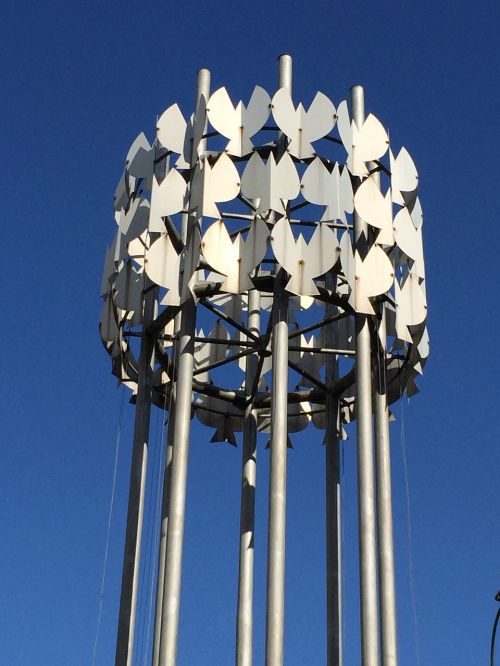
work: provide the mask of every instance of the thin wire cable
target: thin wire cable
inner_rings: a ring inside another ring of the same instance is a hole
[[[159,531],[161,516],[161,491],[162,471],[164,467],[163,446],[165,427],[165,420],[167,395],[165,391],[163,410],[157,412],[154,441],[154,450],[151,458],[153,469],[157,469],[156,487],[151,480],[148,512],[147,533],[147,555],[149,559],[149,565],[143,567],[148,570],[143,572],[143,576],[149,574],[146,594],[143,598],[142,606],[145,606],[142,616],[141,653],[137,655],[137,660],[146,664],[148,659],[151,628],[155,573],[157,569],[159,555],[158,551],[160,535]],[[160,440],[158,438],[160,417],[162,422]],[[144,629],[147,614],[147,629]],[[148,547],[151,541],[151,548]]]
[[[165,392],[165,396],[162,415],[162,425],[159,451],[158,470],[156,494],[156,502],[153,529],[155,534],[153,548],[153,556],[151,565],[152,577],[152,582],[150,590],[148,620],[146,639],[146,649],[144,653],[143,666],[146,666],[149,649],[150,632],[151,628],[154,590],[154,572],[158,570],[160,531],[160,524],[162,520],[162,486],[162,471],[165,472],[166,456],[166,449],[163,456],[163,442],[165,441],[166,409],[167,395]]]
[[[171,385],[169,391],[165,390],[164,397],[162,426],[157,486],[157,493],[155,517],[155,538],[153,570],[159,575],[159,547],[161,536],[162,523],[164,518],[163,511],[164,495],[163,497],[164,483],[163,476],[167,473],[166,466],[167,453],[166,430],[167,422],[170,428],[174,425],[171,421],[172,410],[174,401],[173,379],[176,375],[176,369],[177,357],[175,340],[171,346],[171,366],[170,377]],[[150,629],[152,620],[153,596],[154,586],[151,590],[149,615],[148,622],[147,641],[149,644]],[[146,664],[148,651],[145,652],[143,664]],[[166,489],[167,494],[170,489]],[[165,447],[162,446],[165,441]],[[167,398],[168,400],[168,409],[167,406]]]
[[[417,611],[415,578],[413,558],[413,544],[411,518],[411,510],[409,484],[408,469],[406,450],[406,443],[404,421],[404,406],[403,399],[401,399],[401,427],[400,442],[404,473],[406,498],[408,549],[408,567],[410,583],[410,590],[412,606],[414,627],[415,648],[416,660],[417,666],[421,665],[420,652],[420,636]]]
[[[152,544],[151,543],[149,574],[148,583],[148,595],[146,603],[147,623],[145,637],[145,646],[143,658],[145,664],[149,650],[149,640],[151,624],[152,603],[154,588],[154,580],[156,572],[157,549],[158,505],[158,486],[161,475],[162,445],[163,439],[163,411],[158,410],[157,415],[156,442],[155,441],[156,466],[157,470],[156,481],[156,486],[152,485],[151,489],[150,504],[151,525],[150,532]],[[161,431],[158,426],[160,419],[162,423]]]
[[[151,584],[151,573],[152,547],[151,542],[152,518],[152,506],[154,493],[152,480],[150,481],[149,488],[147,488],[148,498],[148,508],[146,514],[146,520],[145,529],[146,539],[144,551],[144,555],[142,558],[142,569],[141,576],[143,583],[147,581],[145,593],[141,595],[140,612],[140,626],[138,646],[136,653],[136,659],[140,664],[144,654],[147,654],[147,646],[145,646],[145,627],[147,610],[147,606]],[[158,449],[159,413],[157,412],[155,424],[155,432],[153,440],[153,449],[149,458],[149,466],[154,468],[154,465]]]
[[[345,492],[344,488],[345,478],[345,469],[344,465],[345,455],[345,444],[344,440],[341,440],[341,474],[340,495],[341,515],[340,513],[341,539],[341,570],[342,574],[341,581],[341,598],[344,605],[345,595],[345,525],[344,506]],[[347,628],[348,624],[345,620],[345,608],[343,605],[342,609],[341,626],[343,643],[346,644],[347,634]],[[342,430],[342,420],[339,416],[339,423],[340,435]]]
[[[108,515],[107,530],[103,566],[99,599],[96,633],[93,648],[92,660],[91,665],[95,666],[100,630],[102,616],[107,568],[112,520],[116,486],[117,472],[121,439],[124,405],[124,388],[122,384],[116,440],[111,494]]]
[[[490,651],[490,666],[494,666],[495,639],[496,637],[497,626],[500,618],[500,608],[497,612],[494,623],[492,633]]]

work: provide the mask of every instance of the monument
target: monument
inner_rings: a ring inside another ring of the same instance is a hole
[[[363,87],[353,86],[348,100],[336,104],[319,91],[307,109],[292,95],[292,63],[289,55],[279,57],[278,87],[273,96],[257,85],[247,102],[233,101],[224,87],[211,93],[209,71],[199,70],[194,113],[186,114],[174,103],[159,118],[153,143],[141,133],[130,148],[114,199],[117,234],[107,252],[102,287],[104,305],[99,329],[116,377],[131,389],[135,408],[135,424],[115,666],[132,665],[151,407],[168,407],[163,509],[159,555],[153,666],[172,666],[176,663],[190,423],[193,416],[206,426],[208,440],[242,444],[240,554],[235,655],[237,666],[252,665],[253,555],[257,432],[269,432],[270,462],[265,665],[283,665],[284,582],[287,451],[292,434],[307,429],[325,445],[327,664],[342,665],[340,446],[347,424],[355,421],[358,479],[361,648],[362,666],[396,666],[397,652],[389,431],[389,405],[416,392],[415,378],[422,373],[428,354],[422,224],[416,168],[406,148],[394,151],[383,125],[373,114],[366,114]]]

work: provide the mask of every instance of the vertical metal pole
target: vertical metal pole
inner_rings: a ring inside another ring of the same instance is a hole
[[[191,297],[182,305],[180,330],[178,340],[178,366],[176,390],[176,406],[170,498],[170,513],[169,518],[161,630],[159,666],[175,666],[177,645],[179,617],[185,506],[192,395],[192,378],[194,359],[194,341],[196,314],[196,305]],[[210,72],[202,68],[198,73],[197,101],[203,96],[208,100],[210,85]]]
[[[133,445],[126,531],[124,553],[116,651],[115,656],[115,666],[128,666],[132,665],[139,576],[142,528],[144,511],[144,498],[146,482],[147,460],[151,406],[151,377],[154,343],[152,338],[143,334],[140,353]],[[145,294],[144,303],[143,332],[154,319],[157,289],[151,289]]]
[[[371,344],[368,317],[363,314],[356,314],[356,386],[357,432],[358,501],[359,556],[360,578],[361,642],[362,666],[379,666],[378,644],[377,580],[376,561],[376,530],[375,507],[374,466],[372,420]],[[359,128],[364,124],[364,92],[362,86],[353,86],[351,90],[352,117]],[[355,211],[354,216],[354,225],[356,246],[365,225]]]
[[[252,404],[248,404],[245,411],[243,435],[242,478],[240,524],[240,545],[239,568],[237,626],[236,666],[252,666],[253,608],[253,587],[255,512],[256,469],[257,443],[257,418]],[[248,329],[253,333],[259,336],[260,328],[260,292],[253,288],[248,295]],[[255,379],[258,362],[257,354],[251,354],[247,359],[245,384],[247,396],[251,390]]]
[[[339,403],[337,397],[329,393],[326,398],[326,425],[325,438],[326,460],[326,537],[327,601],[327,666],[342,666],[343,661],[342,638],[342,555],[341,532],[341,480],[340,475],[341,463],[340,442],[338,437],[339,421]],[[326,383],[328,387],[333,386],[338,375],[338,358],[327,353],[325,360]],[[326,347],[333,348],[338,346],[333,322],[326,327]],[[336,286],[336,279],[334,273],[328,273],[326,280],[326,287],[333,290]],[[325,317],[333,316],[335,307],[328,303],[325,307]]]
[[[271,434],[269,500],[268,549],[266,626],[266,666],[283,666],[285,556],[286,486],[287,426],[288,378],[288,297],[283,288],[282,272],[275,277],[272,334],[272,358],[273,368],[271,418]],[[287,87],[291,93],[292,71],[292,61],[290,55],[282,55],[279,59],[279,87]]]
[[[266,635],[266,666],[283,666],[284,610],[285,542],[286,498],[287,417],[288,379],[288,345],[287,298],[283,291],[283,283],[278,274],[275,279],[276,289],[274,293],[272,346],[273,382],[271,413],[271,439],[270,462],[269,504],[268,549]]]
[[[381,644],[382,666],[397,666],[398,662],[397,651],[397,630],[395,582],[392,502],[391,466],[390,449],[389,423],[385,379],[386,334],[386,321],[385,308],[381,305],[381,318],[378,329],[379,343],[377,370],[377,383],[375,395],[376,462],[378,537],[379,593],[381,632]]]
[[[384,303],[379,305],[379,320],[377,334],[377,357],[376,367],[377,375],[374,379],[374,390],[376,479],[377,505],[377,530],[379,599],[381,646],[381,666],[397,666],[397,627],[395,583],[392,501],[391,465],[390,448],[389,423],[386,389],[386,315]],[[370,177],[380,189],[380,172],[375,171]],[[370,163],[370,169],[376,168],[376,164]]]
[[[161,629],[165,573],[166,553],[168,534],[168,523],[170,511],[170,490],[172,470],[174,429],[175,429],[175,389],[174,376],[172,380],[168,421],[167,439],[162,496],[162,507],[158,564],[154,637],[153,643],[152,666],[158,666],[161,637]],[[183,212],[181,222],[181,239],[185,245],[187,239],[188,213]],[[173,365],[175,374],[178,361],[177,346],[174,340],[172,352]],[[180,314],[177,314],[174,321],[174,336],[178,335],[180,328]]]
[[[166,550],[168,534],[168,522],[170,510],[170,484],[172,468],[173,448],[173,438],[175,423],[175,402],[173,397],[169,415],[169,419],[167,436],[166,457],[165,461],[162,503],[158,568],[156,604],[155,613],[155,623],[152,666],[158,666],[161,632],[162,607],[163,603],[165,570]]]

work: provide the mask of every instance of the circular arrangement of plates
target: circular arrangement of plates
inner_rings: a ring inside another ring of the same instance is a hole
[[[290,385],[289,390],[288,432],[303,430],[310,422],[324,429],[325,396],[332,391],[340,402],[339,435],[346,436],[342,426],[355,418],[355,314],[368,315],[374,337],[383,306],[387,327],[386,378],[388,403],[416,392],[415,377],[422,373],[429,351],[426,318],[425,276],[422,239],[422,212],[418,196],[418,174],[407,149],[392,151],[386,130],[376,116],[369,114],[360,128],[351,118],[345,100],[336,106],[320,91],[307,108],[293,101],[287,88],[280,88],[272,97],[258,85],[247,102],[234,104],[225,88],[218,89],[186,119],[177,103],[167,108],[158,120],[153,144],[141,133],[130,147],[114,199],[116,237],[107,251],[101,293],[104,303],[100,324],[101,339],[111,357],[113,373],[136,393],[138,345],[144,332],[155,337],[154,403],[167,407],[175,371],[175,317],[184,302],[194,299],[197,313],[193,391],[194,413],[201,422],[215,429],[213,441],[236,442],[234,433],[241,430],[245,406],[251,401],[256,411],[259,431],[268,431],[271,389],[270,319],[275,289],[285,289],[288,297]],[[258,291],[261,327],[258,335],[248,330],[248,299],[251,290]],[[250,393],[244,382],[247,358],[258,356],[258,377]],[[145,295],[153,292],[156,310],[153,323],[144,321]],[[326,384],[325,360],[330,353],[336,358],[335,383]],[[353,218],[356,214],[363,222],[363,233],[355,240]]]

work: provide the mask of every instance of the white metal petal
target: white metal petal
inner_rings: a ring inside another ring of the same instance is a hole
[[[420,324],[425,321],[427,313],[427,308],[424,290],[420,284],[418,277],[413,276],[411,271],[401,287],[396,281],[395,288],[396,314],[396,326],[397,334],[400,339],[412,343],[413,339],[408,327]]]
[[[418,196],[415,201],[415,202],[411,211],[411,215],[412,221],[414,225],[417,229],[421,227],[423,223],[423,214],[421,204]]]
[[[150,279],[156,284],[178,293],[180,257],[175,250],[169,237],[166,234],[159,237],[150,247],[146,254],[145,263],[145,270]]]
[[[347,282],[351,290],[351,295],[353,295],[355,290],[355,268],[354,255],[350,235],[348,231],[345,231],[340,238],[341,260],[342,269]],[[354,300],[349,299],[350,303],[354,306]]]
[[[229,156],[222,153],[212,168],[207,159],[197,165],[191,186],[190,208],[200,210],[202,215],[216,218],[220,216],[216,203],[232,200],[238,195],[240,187],[240,178],[237,169]]]
[[[363,181],[357,190],[354,196],[354,205],[361,218],[368,224],[381,230],[377,238],[377,242],[381,244],[394,245],[394,239],[392,225],[392,202],[390,190],[383,196],[379,188],[371,177]]]
[[[117,268],[114,260],[115,256],[116,248],[116,237],[112,244],[107,248],[105,256],[105,260],[102,278],[100,295],[104,296],[109,293],[111,285],[110,283],[116,274]]]
[[[399,247],[408,257],[414,261],[413,273],[417,275],[421,278],[425,278],[425,271],[421,227],[416,230],[407,207],[399,210],[394,219],[394,233],[396,242]]]
[[[284,217],[274,224],[272,235],[272,245],[275,256],[280,264],[291,276],[286,289],[298,295],[314,295],[319,292],[312,279],[323,274],[335,264],[339,255],[339,249],[335,233],[326,225],[318,224],[308,244],[300,234],[296,242],[288,220]]]
[[[101,338],[108,348],[108,351],[113,354],[113,348],[118,346],[120,336],[115,314],[115,310],[114,305],[111,299],[106,299],[102,308],[99,326]]]
[[[249,160],[242,176],[241,184],[242,194],[255,201],[259,213],[271,209],[283,213],[285,212],[284,200],[294,199],[300,192],[300,181],[295,166],[291,157],[286,152],[277,164],[272,153],[265,165],[259,155],[255,152]]]
[[[251,228],[245,241],[240,233],[232,241],[223,222],[219,220],[209,227],[202,240],[202,249],[205,259],[215,270],[227,276],[222,285],[222,289],[234,293],[243,292],[253,287],[249,275],[262,260],[266,254],[269,234],[266,224],[259,220],[251,222]]]
[[[360,177],[364,177],[368,176],[367,162],[378,159],[384,155],[388,148],[389,144],[388,136],[386,131],[380,122],[373,114],[369,114],[361,128],[357,127],[356,123],[352,122],[352,146],[350,150],[344,145],[349,154],[348,161],[348,166],[351,173],[356,176]]]
[[[353,139],[353,135],[352,124],[348,109],[347,101],[343,100],[339,105],[337,109],[337,127],[341,140],[346,151],[349,155],[352,153]]]
[[[301,183],[302,193],[305,199],[311,203],[325,206],[325,202],[336,196],[335,187],[333,194],[330,190],[331,184],[331,174],[320,158],[316,157],[309,165],[304,173]]]
[[[251,97],[244,113],[243,124],[245,135],[250,137],[257,133],[265,124],[270,114],[271,106],[271,98],[265,89],[259,86],[255,86]]]
[[[154,150],[149,143],[144,133],[140,133],[129,150],[126,160],[127,169],[132,176],[139,178],[147,178],[152,175],[154,167]]]
[[[354,204],[352,185],[348,170],[344,167],[341,172],[336,162],[331,172],[318,156],[316,157],[307,168],[303,176],[301,187],[304,198],[311,203],[319,205],[325,205],[326,209],[322,217],[322,221],[331,221],[340,220],[347,225],[346,213],[352,213]]]
[[[120,231],[123,235],[126,243],[128,243],[142,234],[148,227],[150,207],[149,201],[144,198],[137,198],[132,203],[128,211],[121,214],[119,226]]]
[[[135,270],[131,261],[125,261],[116,278],[115,283],[115,289],[116,291],[114,299],[117,306],[124,310],[139,312],[142,308],[142,288],[143,278]]]
[[[114,211],[120,211],[128,206],[129,199],[129,192],[126,184],[127,174],[128,173],[124,172],[121,177],[117,185],[114,196],[113,200],[114,204]]]
[[[425,359],[428,358],[430,351],[430,346],[429,335],[426,327],[418,344],[418,352],[421,359]]]
[[[276,164],[273,155],[270,156],[271,167],[270,171],[271,179],[271,191],[273,204],[273,210],[279,210],[278,198],[283,201],[287,201],[295,198],[300,193],[300,182],[295,165],[289,155],[286,152]]]
[[[147,232],[145,232],[138,237],[132,240],[128,245],[128,254],[143,270],[146,248],[149,244],[149,236]]]
[[[334,105],[326,95],[318,91],[315,96],[308,110],[305,114],[302,124],[302,129],[305,133],[308,141],[314,141],[323,137],[329,134],[335,125],[336,119],[336,110]]]
[[[278,126],[288,137],[292,138],[294,134],[298,131],[298,122],[297,113],[288,89],[284,87],[278,90],[273,97],[271,104],[273,116],[275,121]]]
[[[211,169],[208,187],[205,183],[205,196],[211,202],[225,202],[236,198],[240,190],[240,177],[235,165],[228,155],[222,153]]]
[[[149,232],[165,232],[165,226],[161,218],[167,216],[177,213],[183,210],[186,202],[187,184],[181,174],[175,168],[171,168],[160,185],[154,176],[152,181],[151,204]]]
[[[354,150],[360,160],[368,161],[378,159],[384,155],[388,151],[389,142],[387,132],[381,123],[373,114],[369,114],[365,121],[359,130],[354,123],[354,139],[353,137]]]
[[[344,166],[341,173],[340,180],[340,199],[341,209],[347,213],[352,214],[354,209],[354,199],[352,183],[348,169],[346,166]]]
[[[160,143],[164,148],[180,155],[183,155],[185,135],[187,127],[187,123],[177,103],[173,104],[165,110],[158,120],[157,125],[157,136]]]
[[[417,189],[418,185],[418,174],[414,162],[405,147],[402,147],[396,159],[391,151],[389,151],[391,176],[391,185],[393,193],[393,201],[400,205],[404,205],[404,200],[401,194],[403,192],[411,192]]]
[[[307,112],[301,104],[295,109],[288,88],[281,88],[275,95],[272,102],[273,114],[277,124],[290,140],[288,151],[293,155],[301,159],[311,157],[315,154],[312,143],[328,134],[335,124],[335,108],[332,102],[322,93],[318,91]]]
[[[357,251],[355,259],[356,280],[355,285],[355,303],[356,311],[365,314],[374,314],[374,310],[369,300],[370,297],[381,295],[388,291],[392,287],[394,280],[394,272],[392,264],[388,256],[380,246],[376,244],[371,247],[363,262]]]
[[[206,127],[207,117],[206,109],[207,101],[203,95],[199,99],[197,108],[195,113],[191,115],[187,127],[184,141],[183,154],[184,161],[187,166],[194,166],[200,156],[199,145]],[[180,164],[175,164],[180,167]]]
[[[262,128],[270,113],[270,98],[268,94],[263,88],[256,86],[246,108],[241,101],[235,108],[225,88],[220,88],[210,98],[208,106],[208,116],[211,123],[218,132],[230,140],[226,150],[229,154],[240,156],[248,154],[253,148],[250,137]]]

